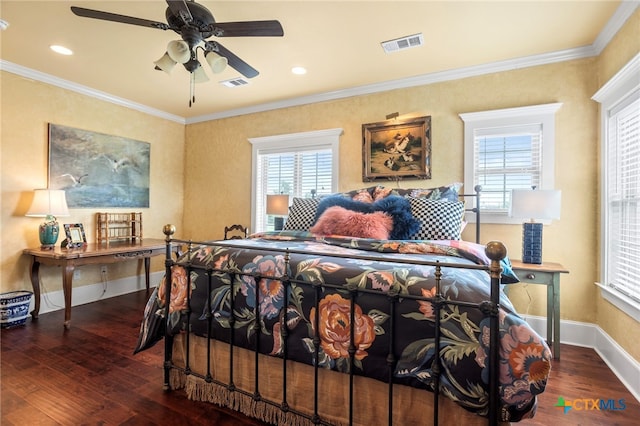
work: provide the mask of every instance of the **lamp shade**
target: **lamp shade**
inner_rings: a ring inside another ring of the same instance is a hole
[[[165,53],[161,58],[154,62],[155,66],[156,69],[161,70],[167,73],[168,74],[170,74],[173,68],[175,67],[176,63],[169,55],[168,53]]]
[[[69,212],[66,200],[65,190],[36,189],[34,192],[34,197],[31,206],[25,216],[32,217],[63,216],[69,216]]]
[[[193,80],[196,83],[204,83],[208,81],[209,81],[209,79],[201,65],[198,63],[196,67],[192,72]]]
[[[211,51],[205,53],[205,58],[211,69],[213,73],[218,73],[222,72],[227,67],[228,61],[226,57],[223,57],[216,53]]]
[[[561,191],[555,190],[512,190],[509,216],[518,218],[529,219],[548,220],[560,218],[561,204]]]
[[[186,41],[178,40],[174,40],[169,42],[167,48],[167,52],[171,59],[179,63],[183,64],[187,62],[191,59],[191,52],[189,46]]]
[[[288,214],[289,198],[289,194],[279,194],[275,195],[267,195],[267,204],[266,211],[268,215],[273,215],[284,216]]]

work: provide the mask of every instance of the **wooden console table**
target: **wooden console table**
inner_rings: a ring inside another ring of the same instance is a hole
[[[146,289],[149,290],[150,257],[165,254],[166,242],[162,239],[144,239],[140,242],[114,242],[107,244],[88,244],[80,248],[68,249],[57,246],[51,250],[43,250],[39,248],[31,249],[25,249],[23,253],[32,257],[30,276],[33,288],[35,305],[31,314],[33,320],[38,318],[40,307],[40,264],[62,267],[63,290],[65,302],[65,315],[64,328],[70,328],[72,292],[72,280],[74,272],[76,266],[95,264],[104,264],[135,260],[144,260]]]

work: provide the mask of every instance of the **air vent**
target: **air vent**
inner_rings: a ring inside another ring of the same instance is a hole
[[[422,33],[412,35],[396,39],[383,42],[381,44],[383,48],[386,53],[390,53],[411,48],[421,46],[424,44],[423,36]]]
[[[219,83],[227,87],[233,88],[243,86],[249,84],[249,82],[241,77],[237,77],[237,78],[221,81]]]

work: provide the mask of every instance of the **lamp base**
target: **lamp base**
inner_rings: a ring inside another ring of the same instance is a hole
[[[41,250],[51,250],[54,248],[59,236],[59,226],[57,222],[45,222],[39,225],[39,237],[41,245]]]
[[[529,222],[523,224],[523,248],[522,259],[523,263],[534,264],[542,264],[542,223],[537,223]]]
[[[283,229],[284,223],[284,217],[280,216],[276,216],[275,218],[274,216],[274,230],[276,231],[280,231]]]

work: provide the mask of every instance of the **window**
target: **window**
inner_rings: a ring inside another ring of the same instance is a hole
[[[290,202],[293,197],[311,197],[336,192],[338,184],[338,144],[342,129],[327,130],[248,139],[253,145],[252,220],[252,231],[259,232],[273,229],[273,218],[266,214],[266,195],[271,194],[290,194]]]
[[[554,159],[555,113],[562,103],[550,104],[498,110],[459,114],[465,124],[465,191],[470,191],[477,185],[483,186],[480,207],[483,211],[483,221],[490,223],[521,223],[519,219],[508,217],[511,190],[535,187],[542,189],[554,189]],[[468,220],[475,220],[474,215],[469,215]]]
[[[640,322],[640,81],[637,77],[640,73],[640,55],[638,55],[592,97],[601,104],[602,140],[602,198],[602,273],[600,285],[604,297]]]

